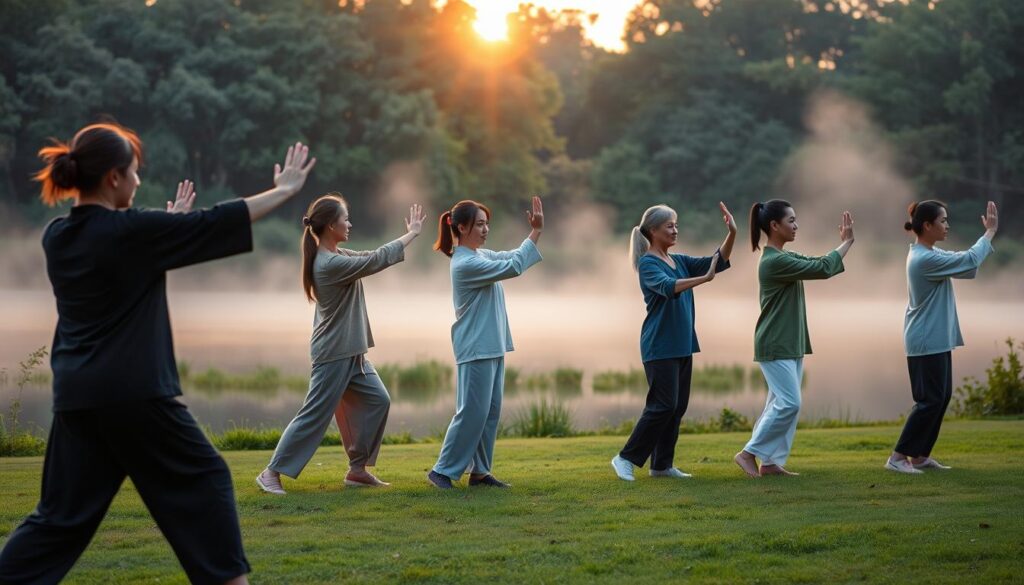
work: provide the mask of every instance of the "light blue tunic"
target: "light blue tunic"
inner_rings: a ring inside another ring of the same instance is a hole
[[[951,252],[934,247],[930,249],[917,243],[911,244],[907,262],[907,273],[909,301],[905,317],[904,333],[906,354],[910,357],[944,353],[964,344],[959,326],[951,278],[972,279],[985,258],[992,253],[993,248],[989,239],[983,236],[970,249],[960,252]]]
[[[503,289],[500,281],[518,276],[543,259],[533,241],[528,238],[516,250],[500,252],[483,249],[474,250],[461,246],[455,247],[450,266],[456,319],[451,331],[456,364],[462,364],[469,361],[501,357],[514,349],[507,316]]]

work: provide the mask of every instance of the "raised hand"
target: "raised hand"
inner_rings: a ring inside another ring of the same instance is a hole
[[[532,229],[539,231],[543,229],[544,225],[544,219],[542,203],[540,197],[534,196],[532,199],[532,209],[526,211],[527,218]]]
[[[405,221],[407,232],[417,235],[421,233],[423,223],[427,217],[425,212],[420,204],[415,204],[410,207],[409,217]]]
[[[705,276],[705,282],[709,282],[715,278],[717,265],[719,258],[720,254],[717,250],[713,255],[711,261],[710,267],[708,271]]]
[[[730,233],[736,234],[737,230],[737,225],[733,216],[724,203],[720,201],[719,204],[720,210],[723,215],[723,220],[727,227]]]
[[[298,141],[294,146],[288,148],[283,168],[280,164],[275,164],[274,171],[274,183],[277,188],[283,190],[290,196],[295,194],[301,189],[316,161],[315,157],[308,160],[309,150],[307,146]]]
[[[840,237],[841,241],[854,241],[853,221],[851,213],[847,211],[844,211],[842,217],[841,224],[839,225]]]
[[[178,183],[175,201],[168,201],[166,211],[170,213],[186,213],[191,211],[196,195],[194,192],[194,184],[189,179]]]
[[[998,230],[998,212],[996,204],[990,200],[987,204],[986,215],[981,216],[982,222],[987,231],[994,233]]]

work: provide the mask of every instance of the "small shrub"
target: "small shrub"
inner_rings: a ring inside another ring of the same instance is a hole
[[[643,369],[632,368],[625,372],[612,370],[595,373],[592,383],[593,390],[596,392],[618,392],[624,390],[633,391],[642,390],[646,390],[648,386],[646,375]]]
[[[383,437],[382,444],[385,445],[399,445],[414,444],[418,442],[408,430],[398,434],[388,434]]]
[[[571,414],[567,408],[560,403],[541,400],[522,411],[514,418],[508,431],[509,436],[522,437],[568,437],[574,434]]]
[[[506,366],[504,373],[504,382],[506,390],[519,388],[518,387],[521,371],[515,367]]]
[[[727,408],[723,408],[716,422],[719,429],[724,432],[742,431],[747,430],[752,430],[752,426],[746,417],[726,407]]]
[[[554,385],[558,388],[567,389],[581,389],[582,383],[583,371],[578,369],[562,367],[555,370],[553,374]]]
[[[737,391],[745,389],[747,379],[745,368],[739,365],[728,366],[713,364],[709,364],[693,370],[692,384],[696,388],[716,392],[726,392]]]
[[[984,384],[972,377],[964,378],[964,384],[956,389],[953,404],[954,413],[961,416],[977,417],[1024,414],[1024,371],[1019,354],[1015,350],[1015,340],[1009,337],[1005,341],[1009,355],[994,357],[991,368],[986,369],[987,379]],[[1024,342],[1019,346],[1024,350]]]

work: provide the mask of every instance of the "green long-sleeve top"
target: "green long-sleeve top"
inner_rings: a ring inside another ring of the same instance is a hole
[[[844,271],[843,258],[836,250],[819,257],[811,257],[770,247],[764,247],[758,267],[760,308],[761,312],[756,325],[754,338],[755,356],[754,360],[759,362],[783,359],[796,359],[812,352],[807,325],[803,281],[829,278]]]

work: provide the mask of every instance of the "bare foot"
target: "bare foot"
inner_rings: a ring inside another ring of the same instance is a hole
[[[789,471],[779,465],[771,464],[760,466],[760,474],[763,475],[797,476],[800,474],[798,473]]]
[[[757,466],[755,456],[745,451],[741,451],[734,456],[734,460],[741,469],[749,476],[755,478],[760,476]]]

